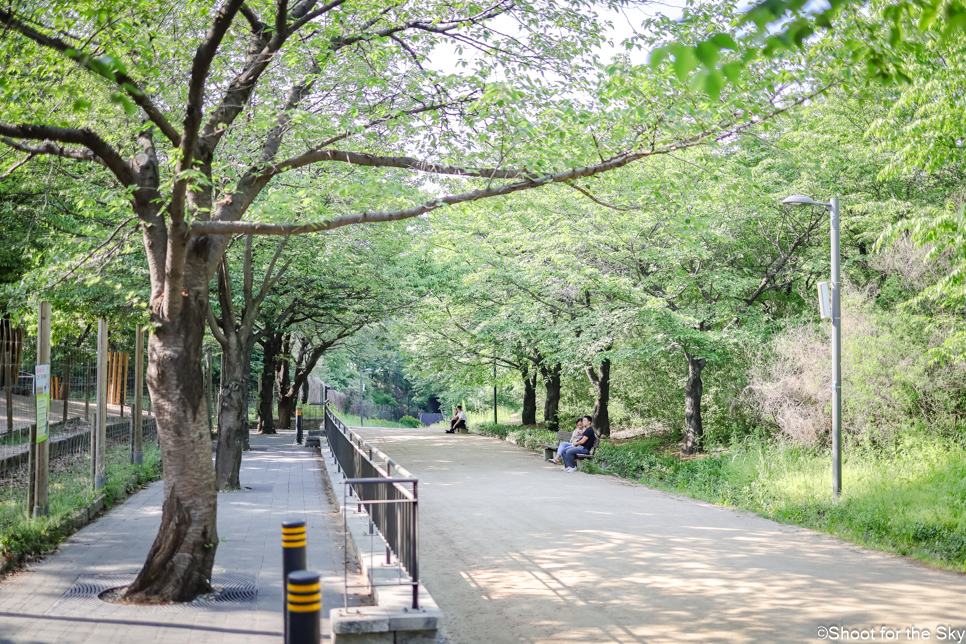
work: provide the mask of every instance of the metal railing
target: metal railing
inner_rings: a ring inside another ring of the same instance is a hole
[[[386,563],[391,564],[392,554],[411,579],[407,582],[400,576],[396,584],[412,584],[412,609],[418,609],[419,561],[418,550],[418,480],[381,451],[369,444],[326,408],[325,415],[325,433],[329,447],[344,478],[343,518],[350,493],[355,496],[358,512],[366,511],[370,521],[369,534],[374,535],[374,527],[386,542]],[[347,575],[345,588],[349,588]]]

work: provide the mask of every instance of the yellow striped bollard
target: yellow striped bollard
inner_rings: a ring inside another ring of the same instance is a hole
[[[320,578],[319,573],[303,570],[290,573],[287,580],[287,623],[285,644],[319,644],[321,636],[321,625],[320,621],[322,606],[322,598]]]
[[[296,571],[304,571],[307,567],[306,542],[306,529],[304,520],[289,520],[282,523],[283,573],[283,590],[286,586],[289,574]],[[285,642],[288,642],[287,628],[288,624],[287,614],[288,602],[283,596],[283,622],[285,629]]]

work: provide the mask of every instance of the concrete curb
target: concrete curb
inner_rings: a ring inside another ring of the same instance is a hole
[[[442,612],[427,590],[419,584],[419,610],[412,610],[412,591],[410,585],[371,586],[371,590],[376,606],[332,609],[329,616],[332,644],[436,644]],[[350,502],[344,512],[349,548],[361,567],[363,576],[371,584],[391,583],[400,579],[400,568],[394,563],[386,564],[386,543],[378,533],[370,535],[368,516]],[[321,441],[320,454],[326,482],[330,487],[336,504],[341,510],[344,488],[343,477],[337,470],[334,458],[326,441]],[[406,573],[402,571],[403,579],[408,580]]]

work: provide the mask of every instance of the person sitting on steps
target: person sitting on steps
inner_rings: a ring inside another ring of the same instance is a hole
[[[596,442],[597,438],[592,427],[592,419],[588,416],[584,416],[585,428],[582,437],[575,442],[574,445],[568,448],[563,452],[562,456],[564,463],[563,471],[571,473],[577,471],[576,462],[578,454],[589,454],[591,450]]]
[[[466,421],[467,417],[461,406],[456,406],[456,413],[454,417],[450,422],[450,430],[447,430],[446,433],[455,433],[459,429],[467,429]]]
[[[585,418],[578,418],[576,421],[576,427],[569,442],[563,442],[558,446],[556,454],[552,460],[552,463],[559,464],[562,455],[565,450],[570,447],[583,435]]]

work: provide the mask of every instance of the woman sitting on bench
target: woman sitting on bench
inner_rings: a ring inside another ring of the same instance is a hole
[[[583,434],[585,418],[578,418],[576,421],[576,427],[572,435],[570,442],[563,442],[558,446],[556,454],[552,460],[553,463],[558,464],[565,449],[571,447]]]
[[[451,429],[446,431],[446,433],[455,433],[459,429],[467,429],[466,420],[466,415],[460,406],[456,406],[457,411],[454,417],[450,422]]]
[[[563,453],[564,469],[563,471],[572,473],[577,471],[576,463],[577,459],[577,455],[584,455],[589,454],[597,439],[591,424],[592,421],[586,424],[582,437],[575,442],[574,445],[566,449]],[[589,417],[585,415],[585,421],[590,421]]]

